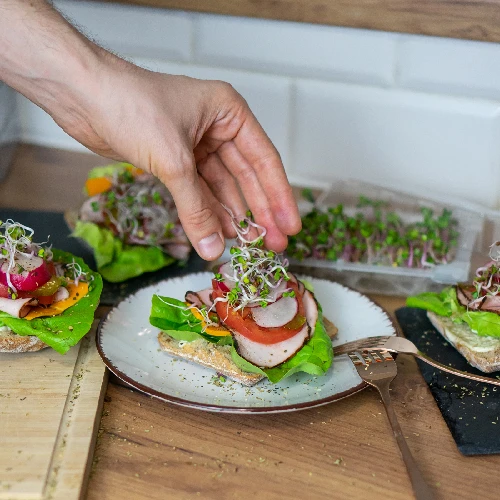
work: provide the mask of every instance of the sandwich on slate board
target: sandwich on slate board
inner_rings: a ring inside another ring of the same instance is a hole
[[[109,282],[122,282],[147,272],[155,271],[174,263],[187,261],[191,250],[191,246],[182,228],[172,196],[165,186],[154,176],[125,163],[121,163],[102,167],[98,167],[91,170],[85,185],[85,192],[89,197],[82,206],[75,221],[70,221],[70,225],[74,226],[72,235],[83,240],[92,247],[99,272]]]
[[[0,352],[18,352],[36,351],[49,346],[61,353],[65,353],[74,345],[90,330],[102,289],[102,280],[100,275],[91,271],[83,260],[68,253],[33,242],[33,229],[10,220],[0,223]]]
[[[434,326],[467,360],[471,365],[484,372],[494,372],[500,370],[500,242],[496,242],[490,248],[490,263],[477,269],[475,278],[472,283],[460,283],[455,286],[446,288],[440,293],[425,292],[407,299],[407,306],[426,309],[428,317]]]
[[[153,295],[150,323],[161,330],[158,336],[161,349],[172,355],[199,363],[213,369],[219,374],[250,386],[265,378],[275,383],[288,376],[301,371],[318,376],[325,374],[331,365],[333,357],[332,341],[329,335],[337,334],[334,325],[323,319],[321,308],[308,284],[299,280],[287,270],[288,262],[272,251],[262,248],[265,229],[254,222],[250,212],[243,221],[237,222],[231,214],[233,226],[238,233],[238,246],[231,247],[231,259],[216,270],[211,281],[211,287],[200,291],[187,291],[184,301]]]

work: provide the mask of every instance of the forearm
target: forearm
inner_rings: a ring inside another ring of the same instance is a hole
[[[61,107],[84,107],[84,96],[78,94],[82,79],[87,86],[98,86],[98,77],[97,73],[104,51],[84,37],[44,0],[0,0],[0,80],[4,81],[54,116],[58,114]],[[72,113],[78,113],[82,110],[73,109]]]

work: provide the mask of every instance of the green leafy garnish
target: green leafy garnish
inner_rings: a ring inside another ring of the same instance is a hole
[[[126,245],[109,230],[91,222],[78,221],[71,236],[83,239],[92,247],[98,270],[107,281],[114,282],[121,282],[144,273],[158,270],[175,262],[174,258],[163,252],[160,248],[156,247]]]

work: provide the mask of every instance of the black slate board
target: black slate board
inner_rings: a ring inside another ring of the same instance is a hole
[[[65,221],[63,213],[57,212],[45,212],[0,208],[0,219],[5,220],[9,218],[28,226],[35,230],[35,242],[46,242],[49,235],[48,243],[59,249],[70,252],[75,255],[84,259],[91,268],[95,270],[96,266],[92,253],[89,247],[78,239],[70,237],[70,230]],[[105,280],[100,302],[103,305],[115,305],[129,295],[146,286],[152,285],[164,279],[180,276],[193,272],[200,272],[205,270],[209,264],[203,260],[193,251],[186,265],[182,266],[174,264],[155,272],[146,273],[141,276],[131,279],[124,283],[110,283]]]
[[[417,360],[420,369],[450,430],[460,452],[465,455],[500,454],[500,387],[476,382],[440,371],[421,361]],[[415,343],[420,350],[440,363],[471,373],[496,378],[500,373],[486,374],[469,365],[463,357],[437,332],[428,319],[424,310],[404,307],[396,311],[396,316],[406,338]]]

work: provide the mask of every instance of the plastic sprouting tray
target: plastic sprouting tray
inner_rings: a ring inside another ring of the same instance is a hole
[[[421,220],[421,207],[431,208],[436,214],[446,208],[450,209],[458,224],[459,235],[454,259],[446,264],[440,264],[426,268],[410,268],[347,262],[342,260],[332,261],[307,258],[301,261],[290,259],[292,269],[298,272],[333,279],[363,292],[405,296],[426,291],[443,289],[443,285],[466,281],[469,276],[471,261],[477,238],[483,228],[484,216],[475,211],[467,210],[455,205],[444,203],[436,199],[425,198],[359,181],[349,180],[338,180],[316,198],[316,206],[323,209],[343,203],[345,213],[353,214],[358,210],[357,205],[361,195],[373,200],[380,200],[388,203],[387,209],[397,212],[405,223]],[[303,215],[313,207],[302,199],[298,204]]]

